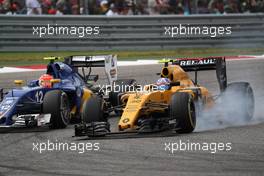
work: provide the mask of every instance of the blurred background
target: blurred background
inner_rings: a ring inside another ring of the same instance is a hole
[[[14,14],[37,15],[43,14],[56,15],[67,15],[71,14],[76,15],[104,15],[108,16],[129,15],[162,15],[175,14],[180,15],[203,14],[219,14],[242,13],[253,13],[264,12],[264,0],[0,0],[0,14],[14,15]]]
[[[0,0],[0,65],[18,65],[37,64],[43,62],[42,57],[50,56],[87,55],[106,54],[113,53],[118,54],[119,59],[156,59],[180,57],[234,56],[243,55],[263,55],[264,51],[264,0]],[[207,27],[211,29],[222,27],[232,27],[232,35],[218,35],[212,38],[209,34],[178,35],[174,36],[166,35],[165,28],[179,26],[179,24],[200,28]],[[79,37],[73,29],[73,34],[66,33],[40,36],[35,34],[33,28],[44,28],[48,25],[59,26],[69,29],[72,27],[92,27],[100,28],[100,35],[85,35],[85,37]]]

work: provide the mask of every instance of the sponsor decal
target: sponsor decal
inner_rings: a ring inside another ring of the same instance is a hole
[[[111,78],[115,78],[116,73],[117,73],[116,69],[111,69],[110,72]]]
[[[185,66],[200,65],[208,65],[215,64],[216,60],[217,59],[212,58],[211,59],[207,59],[195,60],[180,60],[180,66]]]
[[[129,121],[128,117],[127,119],[126,117],[123,121],[123,123],[128,123]]]

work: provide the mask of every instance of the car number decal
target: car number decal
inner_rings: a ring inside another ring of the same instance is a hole
[[[42,91],[37,91],[35,95],[36,100],[38,103],[42,103],[43,101],[44,95]]]

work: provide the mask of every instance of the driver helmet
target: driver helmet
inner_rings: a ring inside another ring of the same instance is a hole
[[[52,88],[51,78],[52,80],[53,78],[54,77],[48,74],[44,74],[40,76],[39,81],[39,86],[46,88]]]
[[[167,78],[159,78],[156,83],[158,90],[168,90],[169,88],[170,83],[171,81]]]

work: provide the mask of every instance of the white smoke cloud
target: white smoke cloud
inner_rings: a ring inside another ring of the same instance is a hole
[[[215,107],[207,111],[205,111],[198,116],[197,117],[197,122],[195,131],[203,131],[217,129],[223,129],[223,128],[239,126],[250,125],[256,124],[264,122],[264,110],[263,106],[264,102],[260,97],[256,97],[256,92],[254,97],[255,99],[255,104],[254,102],[255,108],[254,115],[252,119],[246,119],[241,116],[241,111],[244,110],[239,107],[241,107],[241,103],[245,103],[245,99],[242,95],[238,95],[236,91],[234,91],[229,94],[225,95],[223,95],[223,97],[218,99],[216,104]],[[257,93],[258,96],[260,94],[258,93]],[[223,103],[223,99],[225,99],[224,101]]]

